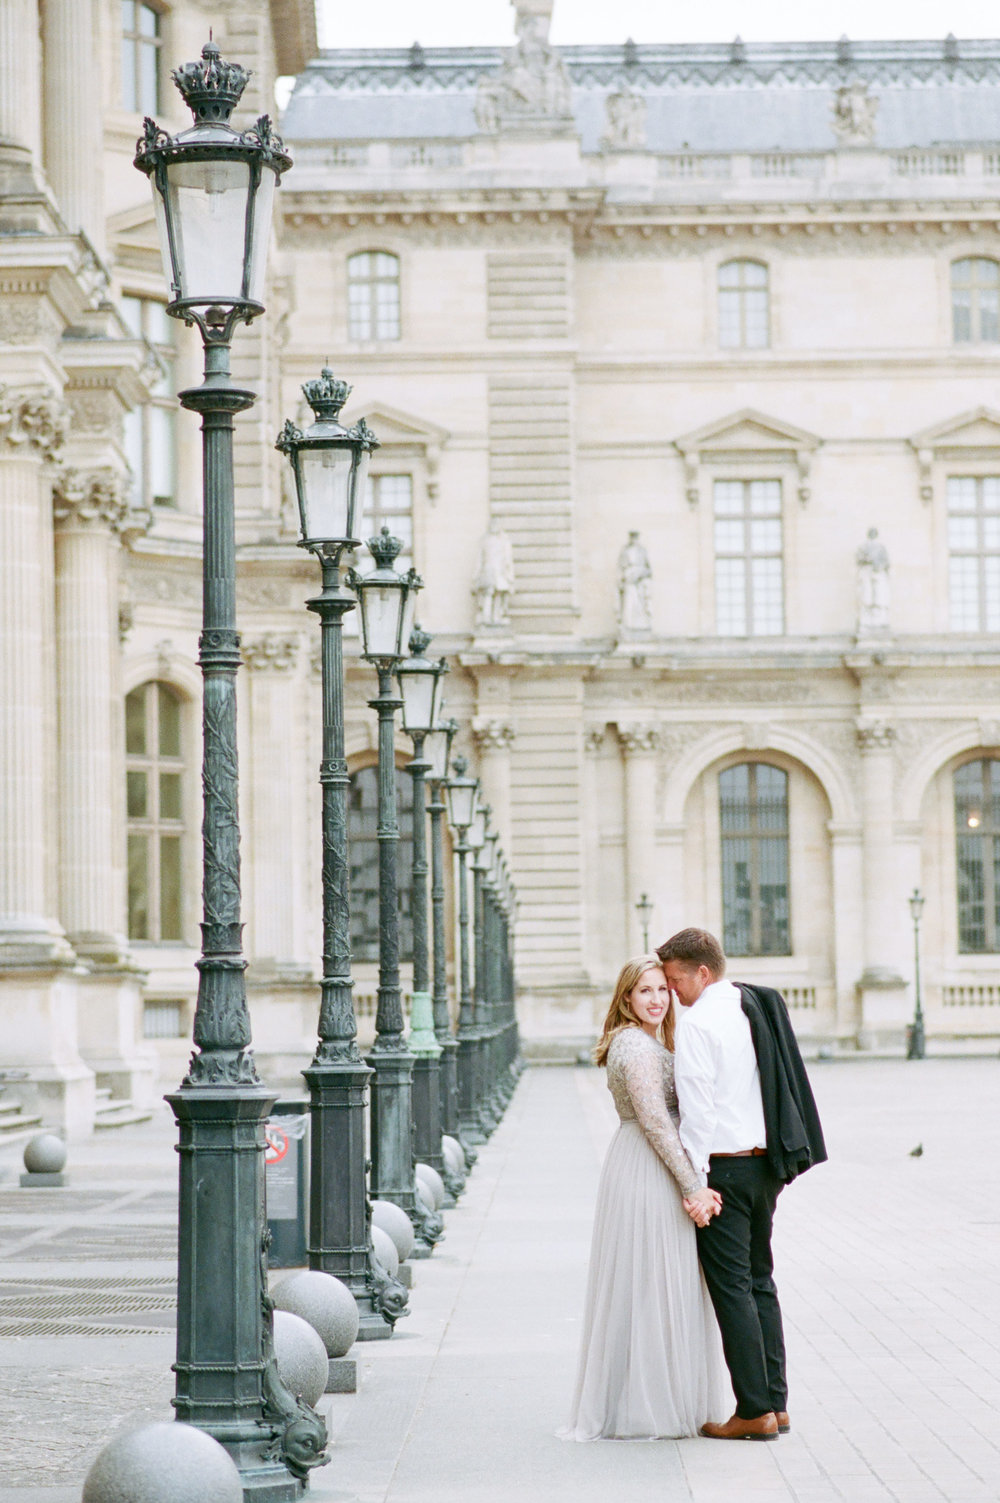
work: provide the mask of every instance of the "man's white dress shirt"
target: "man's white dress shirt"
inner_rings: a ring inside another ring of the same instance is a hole
[[[710,984],[692,1006],[678,1006],[675,1033],[675,1082],[680,1112],[680,1136],[695,1169],[707,1175],[710,1155],[718,1153],[738,1153],[767,1145],[759,1072],[748,1019],[742,1010],[740,994],[735,985],[723,979]]]

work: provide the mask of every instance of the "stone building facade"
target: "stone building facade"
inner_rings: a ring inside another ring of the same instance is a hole
[[[571,1053],[591,1035],[622,957],[639,947],[638,899],[653,901],[652,939],[693,921],[725,933],[736,973],[782,985],[804,1038],[849,1047],[897,1043],[913,1006],[912,888],[927,894],[919,938],[931,1041],[1000,1034],[1000,649],[1000,403],[992,391],[1000,323],[1000,43],[550,47],[547,0],[517,0],[515,47],[318,53],[309,0],[0,1],[0,778],[0,1066],[28,1070],[20,1089],[75,1133],[90,1128],[98,1089],[141,1100],[178,1074],[189,1047],[199,915],[200,449],[197,420],[176,408],[175,391],[200,379],[198,338],[169,321],[146,181],[130,165],[143,113],[181,127],[168,69],[198,53],[210,23],[225,54],[254,69],[244,111],[269,109],[275,75],[298,75],[281,127],[296,163],[282,185],[266,315],[235,337],[234,372],[259,398],[237,422],[238,595],[245,667],[239,686],[246,937],[255,1047],[270,1078],[293,1078],[314,1041],[320,947],[318,627],[305,608],[318,572],[297,546],[293,501],[274,438],[285,417],[303,417],[300,385],[328,362],[356,388],[346,412],[377,430],[368,520],[390,522],[425,580],[420,617],[452,664],[447,697],[499,824],[521,900],[517,934],[521,1024],[529,1051]],[[374,680],[348,643],[348,730],[359,853],[367,849],[366,777],[375,759]],[[369,957],[355,967],[365,1028],[376,967]]]

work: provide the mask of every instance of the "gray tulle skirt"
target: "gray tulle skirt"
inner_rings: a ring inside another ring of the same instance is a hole
[[[702,1423],[727,1419],[733,1410],[733,1394],[724,1362],[718,1327],[698,1262],[694,1224],[684,1211],[678,1186],[635,1122],[622,1122],[610,1146],[599,1182],[577,1381],[569,1423],[558,1435],[569,1440],[678,1438],[697,1434]]]

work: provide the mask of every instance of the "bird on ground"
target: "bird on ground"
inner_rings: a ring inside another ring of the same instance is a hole
[[[922,1156],[924,1151],[922,1143],[920,1143],[909,1152],[909,1156],[916,1158]]]

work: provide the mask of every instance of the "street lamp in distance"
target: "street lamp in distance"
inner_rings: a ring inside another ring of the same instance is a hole
[[[925,1055],[925,1035],[921,987],[919,930],[922,911],[925,903],[925,897],[917,887],[908,898],[914,929],[914,988],[915,998],[914,1019],[908,1030],[907,1059],[923,1059]]]
[[[647,893],[643,892],[635,904],[635,908],[638,916],[642,937],[642,946],[644,954],[649,951],[649,932],[654,906]]]

